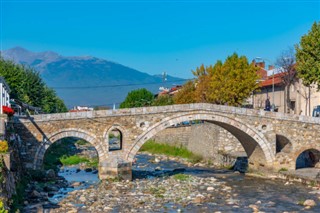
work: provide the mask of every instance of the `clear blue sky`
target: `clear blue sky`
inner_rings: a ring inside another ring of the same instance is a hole
[[[26,48],[32,51],[42,51],[51,50],[67,56],[88,55],[104,58],[151,74],[159,74],[165,71],[170,75],[188,78],[192,76],[191,71],[203,63],[206,65],[213,64],[219,59],[223,60],[234,52],[246,56],[251,60],[257,56],[267,58],[272,61],[284,50],[299,42],[301,36],[307,33],[314,21],[320,21],[320,0],[228,0],[224,1],[218,0],[186,0],[182,1],[176,0],[131,0],[121,1],[95,0],[91,1],[55,0],[19,0],[1,0],[1,49],[3,50],[18,46]]]

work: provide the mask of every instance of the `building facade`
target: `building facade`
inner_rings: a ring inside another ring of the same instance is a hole
[[[2,109],[3,111],[3,106],[8,106],[9,108],[10,104],[10,99],[9,92],[10,94],[10,89],[8,85],[5,81],[3,77],[0,76],[0,96],[1,94],[0,101],[0,114],[4,113],[3,112]]]
[[[286,113],[305,115],[312,116],[312,112],[314,108],[320,104],[320,93],[315,85],[312,85],[310,88],[303,85],[302,79],[298,79],[290,86],[289,97],[290,102],[287,102],[287,90],[283,80],[285,73],[281,72],[281,69],[270,66],[268,70],[265,69],[265,62],[256,63],[256,66],[260,67],[260,69],[258,72],[261,77],[260,84],[260,90],[254,91],[252,97],[252,102],[253,108],[258,109],[266,109],[266,100],[269,98],[272,108],[276,111]]]

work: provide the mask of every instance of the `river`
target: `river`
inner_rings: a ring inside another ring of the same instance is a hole
[[[146,154],[137,154],[137,161],[133,167],[134,181],[115,181],[113,182],[99,181],[96,172],[90,172],[80,171],[75,168],[64,168],[59,174],[69,181],[70,185],[74,185],[73,188],[62,189],[51,198],[50,201],[58,204],[57,208],[51,207],[44,212],[159,212],[252,212],[256,211],[269,212],[298,212],[302,211],[313,212],[320,212],[320,190],[316,187],[309,187],[299,183],[293,183],[280,180],[270,180],[261,178],[257,178],[248,176],[228,170],[223,170],[201,167],[189,167],[185,164],[177,161],[167,159],[167,157],[157,157],[156,162],[154,156]],[[303,206],[304,201],[308,199],[314,200],[317,205],[313,207]]]

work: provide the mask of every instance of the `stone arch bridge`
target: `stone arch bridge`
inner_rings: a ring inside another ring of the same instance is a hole
[[[295,170],[295,162],[300,153],[308,149],[320,150],[320,119],[317,118],[242,108],[200,103],[198,104],[174,105],[158,107],[149,107],[126,109],[93,111],[35,115],[27,118],[16,117],[13,122],[22,141],[22,157],[26,168],[41,169],[45,153],[51,144],[65,137],[75,137],[83,139],[91,143],[97,149],[99,160],[99,176],[101,180],[111,176],[120,175],[126,179],[131,179],[132,175],[131,168],[135,155],[143,144],[159,132],[172,125],[191,120],[202,120],[220,126],[228,131],[237,138],[246,152],[249,160],[249,167],[256,170],[267,169],[276,171],[282,168]],[[115,129],[121,132],[121,150],[109,150],[109,132]]]

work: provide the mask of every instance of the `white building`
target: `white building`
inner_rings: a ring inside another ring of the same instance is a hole
[[[0,101],[0,114],[4,113],[2,111],[2,106],[7,106],[10,107],[10,96],[9,98],[10,89],[8,85],[5,81],[3,77],[0,77],[0,96],[1,94]]]

